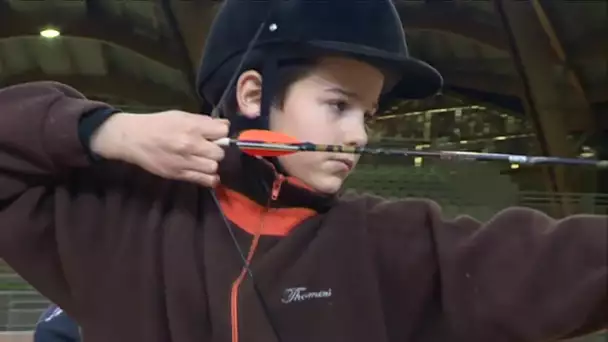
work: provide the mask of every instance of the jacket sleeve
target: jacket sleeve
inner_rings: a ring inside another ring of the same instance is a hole
[[[44,284],[41,292],[69,312],[74,309],[69,294],[69,287],[64,279],[56,237],[53,189],[72,169],[90,166],[91,161],[80,140],[78,131],[80,119],[86,114],[98,110],[105,110],[111,107],[102,103],[88,100],[81,94],[68,86],[53,82],[34,82],[0,89],[0,257],[30,283]]]
[[[29,184],[47,183],[57,179],[70,168],[89,166],[90,160],[79,136],[79,120],[86,114],[96,110],[112,108],[105,104],[87,99],[71,87],[56,82],[33,82],[0,89],[0,200],[5,200],[13,197],[27,189]]]
[[[438,287],[439,309],[450,330],[457,332],[467,341],[550,341],[583,335],[608,328],[608,216],[578,215],[556,220],[538,211],[519,207],[507,208],[483,224],[465,215],[449,221],[443,218],[439,207],[434,201],[393,201],[375,212],[381,217],[401,217],[394,225],[423,241],[427,241],[428,250],[423,242],[408,248],[408,252],[424,250],[427,267],[435,271],[433,284]],[[427,227],[414,234],[409,227]],[[385,239],[385,245],[395,244],[395,238]],[[412,279],[403,278],[406,282]]]

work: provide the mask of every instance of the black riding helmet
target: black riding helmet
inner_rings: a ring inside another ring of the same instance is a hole
[[[380,107],[393,99],[421,99],[435,94],[441,89],[443,81],[438,71],[424,62],[410,57],[402,24],[395,7],[391,0],[225,0],[215,18],[206,41],[197,80],[197,92],[207,105],[215,108],[228,87],[234,87],[235,78],[242,72],[249,69],[259,70],[263,78],[262,111],[260,119],[250,124],[248,128],[267,128],[267,118],[277,70],[281,65],[292,62],[307,56],[344,55],[375,65],[386,73],[387,85],[380,100]]]

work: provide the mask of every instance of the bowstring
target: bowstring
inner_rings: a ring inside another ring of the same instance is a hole
[[[266,27],[269,18],[265,19],[258,28],[252,39],[248,45],[246,49],[228,83],[216,105],[212,110],[210,114],[211,118],[219,118],[221,114],[220,112],[223,105],[240,75],[240,71],[243,67],[249,55],[254,49],[256,43]]]

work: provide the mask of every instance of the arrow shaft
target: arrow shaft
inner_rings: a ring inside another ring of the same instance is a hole
[[[359,154],[411,157],[423,157],[436,158],[444,160],[467,161],[503,161],[516,164],[526,164],[530,165],[545,164],[586,165],[601,168],[608,168],[608,160],[597,160],[570,158],[518,155],[510,154],[488,153],[461,151],[424,151],[404,149],[384,148],[375,148],[351,146],[304,143],[273,143],[254,141],[246,141],[225,138],[215,142],[223,146],[233,145],[243,149],[273,151],[282,151],[294,153],[299,152],[325,152]]]

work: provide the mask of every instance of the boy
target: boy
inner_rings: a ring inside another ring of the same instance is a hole
[[[607,216],[577,216],[557,221],[535,211],[515,207],[500,213],[484,225],[469,218],[444,221],[436,204],[422,200],[387,201],[372,196],[339,196],[340,187],[359,159],[348,154],[304,153],[266,160],[248,157],[233,149],[222,150],[212,141],[250,127],[267,128],[318,143],[361,145],[367,143],[365,120],[394,96],[421,98],[439,91],[442,79],[432,67],[409,57],[401,24],[391,1],[256,1],[226,0],[207,40],[197,85],[200,95],[222,113],[224,119],[173,111],[143,115],[123,114],[104,104],[88,101],[73,89],[54,83],[36,83],[11,87],[0,92],[0,255],[32,285],[76,319],[87,342],[140,341],[152,342],[249,341],[540,341],[579,335],[607,327]]]

